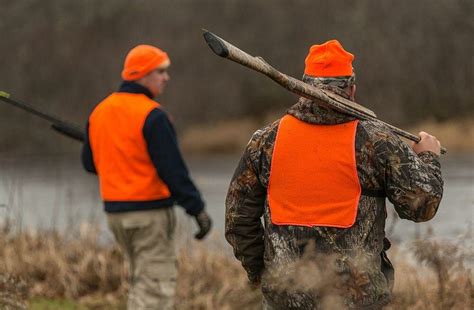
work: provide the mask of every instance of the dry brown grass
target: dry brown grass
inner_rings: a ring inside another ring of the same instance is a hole
[[[419,240],[412,243],[409,251],[400,251],[395,258],[396,278],[391,309],[472,309],[474,306],[473,267],[472,239],[461,238],[456,242],[440,241],[435,239]],[[411,256],[414,260],[406,259]]]
[[[233,258],[217,252],[210,252],[203,247],[199,247],[191,250],[188,249],[180,251],[178,264],[179,268],[178,285],[178,309],[261,309],[261,302],[260,291],[252,288],[248,285],[247,278],[239,264]]]
[[[34,297],[61,298],[75,300],[94,308],[107,304],[117,305],[122,302],[127,290],[127,269],[122,254],[116,245],[104,244],[98,240],[98,231],[95,225],[81,225],[80,229],[67,236],[54,231],[28,232],[13,231],[7,224],[0,235],[0,308],[10,304],[25,305],[27,300]],[[260,303],[260,293],[248,286],[245,274],[238,263],[230,257],[216,252],[211,253],[203,248],[196,247],[191,250],[182,250],[179,255],[178,304],[180,309],[233,309],[231,305],[239,305],[249,309],[257,308]]]
[[[81,229],[71,235],[65,236],[53,231],[43,231],[38,233],[16,232],[7,228],[2,231],[0,238],[0,292],[0,305],[26,306],[26,301],[31,297],[64,298],[78,301],[91,307],[100,308],[100,304],[117,305],[122,302],[127,290],[127,273],[122,255],[116,246],[99,242],[97,229],[90,225],[83,225]],[[396,267],[396,282],[393,301],[389,309],[472,309],[474,294],[472,282],[472,255],[469,256],[465,246],[449,242],[429,240],[415,242],[408,250],[396,249],[390,251]],[[221,252],[200,246],[193,246],[181,250],[179,254],[178,309],[260,309],[261,299],[259,291],[251,288],[247,283],[245,274],[236,260]]]
[[[24,280],[28,283],[28,296],[37,296],[52,298],[60,297],[77,300],[88,300],[96,296],[112,301],[116,300],[127,291],[126,272],[123,262],[123,257],[117,247],[101,244],[98,240],[99,235],[95,226],[87,225],[82,225],[79,230],[68,236],[60,234],[56,231],[43,231],[35,233],[12,231],[7,224],[3,230],[0,240],[0,252],[1,258],[0,273]]]

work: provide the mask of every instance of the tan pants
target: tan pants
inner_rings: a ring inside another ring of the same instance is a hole
[[[177,274],[175,244],[175,234],[176,218],[173,208],[131,212],[113,213],[107,213],[109,227],[113,233],[117,241],[128,258],[130,266],[130,287],[127,306],[128,310],[145,309],[173,309]]]

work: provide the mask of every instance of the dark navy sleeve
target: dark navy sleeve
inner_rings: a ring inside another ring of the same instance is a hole
[[[191,215],[198,215],[204,208],[204,203],[198,190],[191,179],[188,171],[179,149],[176,134],[174,128],[165,112],[157,108],[151,111],[146,120],[143,128],[143,132],[147,145],[150,156],[159,176],[167,185],[171,192],[173,199]]]
[[[89,123],[87,123],[86,126],[84,138],[84,142],[81,154],[81,159],[83,166],[85,170],[92,173],[97,174],[93,159],[92,151],[89,140]]]

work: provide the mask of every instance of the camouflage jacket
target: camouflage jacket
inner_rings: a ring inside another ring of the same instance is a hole
[[[279,124],[278,120],[255,132],[248,144],[234,174],[227,194],[225,232],[226,238],[233,248],[235,256],[240,260],[251,281],[257,282],[262,277],[262,290],[265,298],[277,308],[286,309],[311,309],[323,307],[325,302],[334,302],[335,298],[345,307],[352,308],[380,307],[389,301],[393,276],[393,270],[384,250],[388,249],[389,243],[385,237],[386,197],[392,202],[398,215],[402,218],[417,222],[428,221],[435,215],[442,197],[443,184],[438,156],[430,152],[415,154],[410,147],[380,123],[372,121],[359,121],[356,133],[356,161],[359,180],[364,191],[359,201],[356,223],[348,229],[322,227],[272,225],[266,194],[269,180],[273,149]],[[352,117],[334,112],[302,98],[286,112],[305,122],[313,124],[336,124],[352,121]],[[332,258],[332,263],[328,263],[328,258]],[[382,197],[376,193],[383,193]]]

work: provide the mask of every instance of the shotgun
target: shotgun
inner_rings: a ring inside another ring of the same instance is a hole
[[[1,101],[14,106],[43,119],[51,123],[51,127],[56,131],[66,136],[75,140],[83,142],[84,140],[84,130],[77,125],[63,120],[58,117],[48,113],[43,112],[32,106],[28,104],[16,101],[11,99],[9,94],[0,90],[0,101]]]
[[[362,120],[370,120],[380,122],[396,134],[407,139],[418,143],[421,138],[378,119],[375,113],[369,109],[357,103],[325,90],[323,90],[280,72],[269,64],[261,57],[255,57],[245,52],[209,31],[203,28],[203,36],[208,45],[214,53],[221,57],[231,60],[244,66],[252,69],[265,75],[291,92],[311,100],[323,102],[334,110],[350,115]],[[444,154],[447,152],[446,148],[441,147],[441,153]]]

